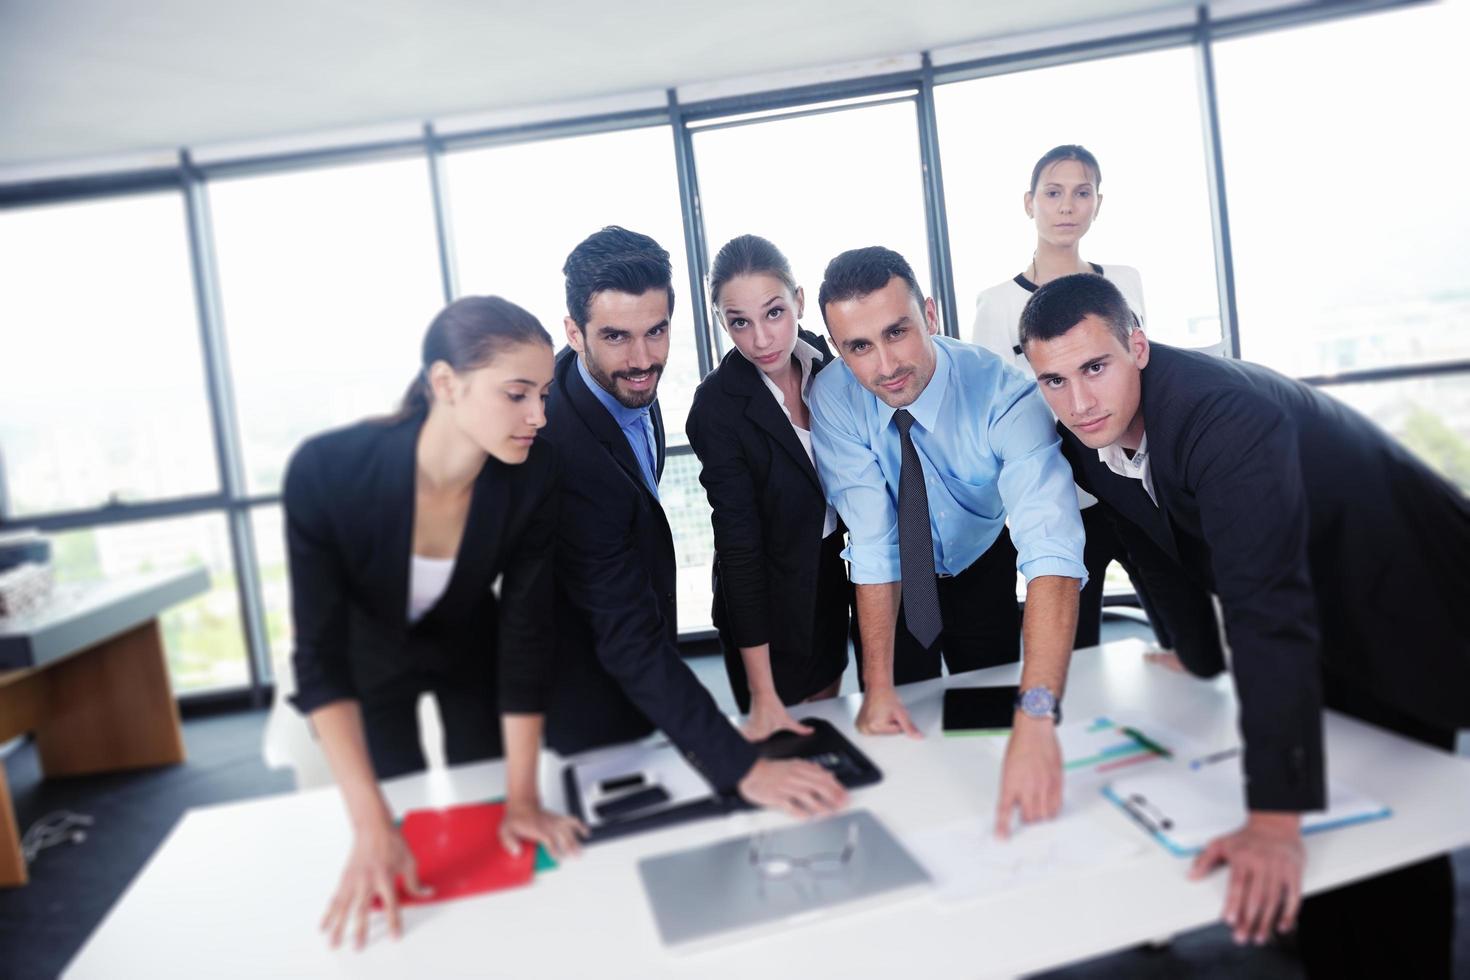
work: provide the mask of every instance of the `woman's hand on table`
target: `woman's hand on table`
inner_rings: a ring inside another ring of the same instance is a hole
[[[801,735],[810,735],[813,729],[796,721],[787,708],[775,695],[753,699],[748,719],[742,728],[742,732],[748,741],[760,742],[778,731],[786,730]]]
[[[346,931],[351,927],[356,948],[361,949],[367,941],[370,914],[376,900],[386,912],[390,934],[397,939],[402,933],[397,884],[401,879],[405,892],[416,897],[426,897],[433,892],[419,883],[414,857],[397,828],[386,822],[357,833],[336,893],[320,925],[321,930],[328,933],[331,947],[338,948]]]

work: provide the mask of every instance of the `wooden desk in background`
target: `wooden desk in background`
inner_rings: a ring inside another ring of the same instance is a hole
[[[208,590],[208,573],[201,568],[181,572],[147,575],[80,586],[60,586],[52,600],[39,611],[0,621],[0,744],[27,732],[35,732],[43,772],[49,777],[81,775],[181,763],[185,757],[178,712],[169,681],[158,616],[164,609]],[[4,769],[0,764],[0,887],[24,885],[28,877]]]

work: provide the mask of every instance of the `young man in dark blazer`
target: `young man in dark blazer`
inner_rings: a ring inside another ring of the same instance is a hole
[[[1210,843],[1193,866],[1196,877],[1225,862],[1232,866],[1225,915],[1239,941],[1265,941],[1273,927],[1290,928],[1296,915],[1303,861],[1298,814],[1326,806],[1321,709],[1325,705],[1441,748],[1453,748],[1456,728],[1470,726],[1470,511],[1464,497],[1367,420],[1322,393],[1259,366],[1148,343],[1116,288],[1098,275],[1057,279],[1034,294],[1021,317],[1021,342],[1042,390],[1064,427],[1062,443],[1078,482],[1106,505],[1126,541],[1136,542],[1147,582],[1216,593],[1222,604],[1239,702],[1249,818],[1245,828]],[[1453,927],[1453,874],[1446,856],[1308,899],[1301,907],[1299,945],[1310,974],[1324,976],[1449,976]],[[1198,674],[1220,671],[1219,651],[1179,645],[1180,658]]]
[[[664,458],[664,429],[655,393],[668,356],[673,293],[669,254],[648,236],[610,225],[574,248],[565,265],[568,348],[558,355],[543,436],[557,449],[562,489],[556,560],[558,671],[547,719],[547,743],[562,754],[641,737],[660,728],[716,789],[797,814],[828,812],[846,800],[841,785],[821,767],[808,762],[763,760],[718,709],[712,697],[680,657],[677,646],[675,551],[671,531],[657,494]]]

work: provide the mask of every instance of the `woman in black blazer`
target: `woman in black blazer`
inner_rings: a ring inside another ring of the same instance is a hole
[[[812,458],[807,401],[812,379],[833,358],[823,338],[798,328],[805,298],[781,252],[767,240],[747,234],[728,242],[715,257],[710,276],[711,305],[735,346],[697,389],[685,431],[702,465],[701,479],[711,504],[715,545],[713,613],[737,704],[751,715],[745,733],[755,740],[783,728],[806,733],[785,706],[836,695],[846,664],[852,590],[841,555],[844,528],[825,498]]]
[[[414,863],[375,781],[424,768],[416,711],[419,695],[432,691],[440,708],[449,763],[507,756],[507,801],[500,839],[514,853],[522,840],[545,842],[555,853],[575,849],[579,823],[541,809],[537,788],[537,756],[554,647],[552,557],[557,501],[553,455],[535,436],[545,423],[544,402],[552,377],[552,339],[531,314],[498,297],[469,297],[449,305],[430,325],[423,343],[422,367],[397,414],[317,435],[298,448],[287,469],[284,497],[295,641],[296,708],[308,715],[345,798],[356,836],[347,869],[323,923],[336,946],[349,919],[356,918],[356,943],[364,942],[369,907],[378,898],[398,934],[395,878],[417,891]]]

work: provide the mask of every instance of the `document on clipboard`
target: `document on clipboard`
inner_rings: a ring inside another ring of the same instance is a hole
[[[1108,783],[1102,792],[1176,856],[1194,856],[1210,841],[1240,828],[1247,820],[1239,749],[1227,749],[1189,762],[1180,761]],[[1302,813],[1302,833],[1312,833],[1390,816],[1391,808],[1342,784],[1329,782],[1327,810]]]

